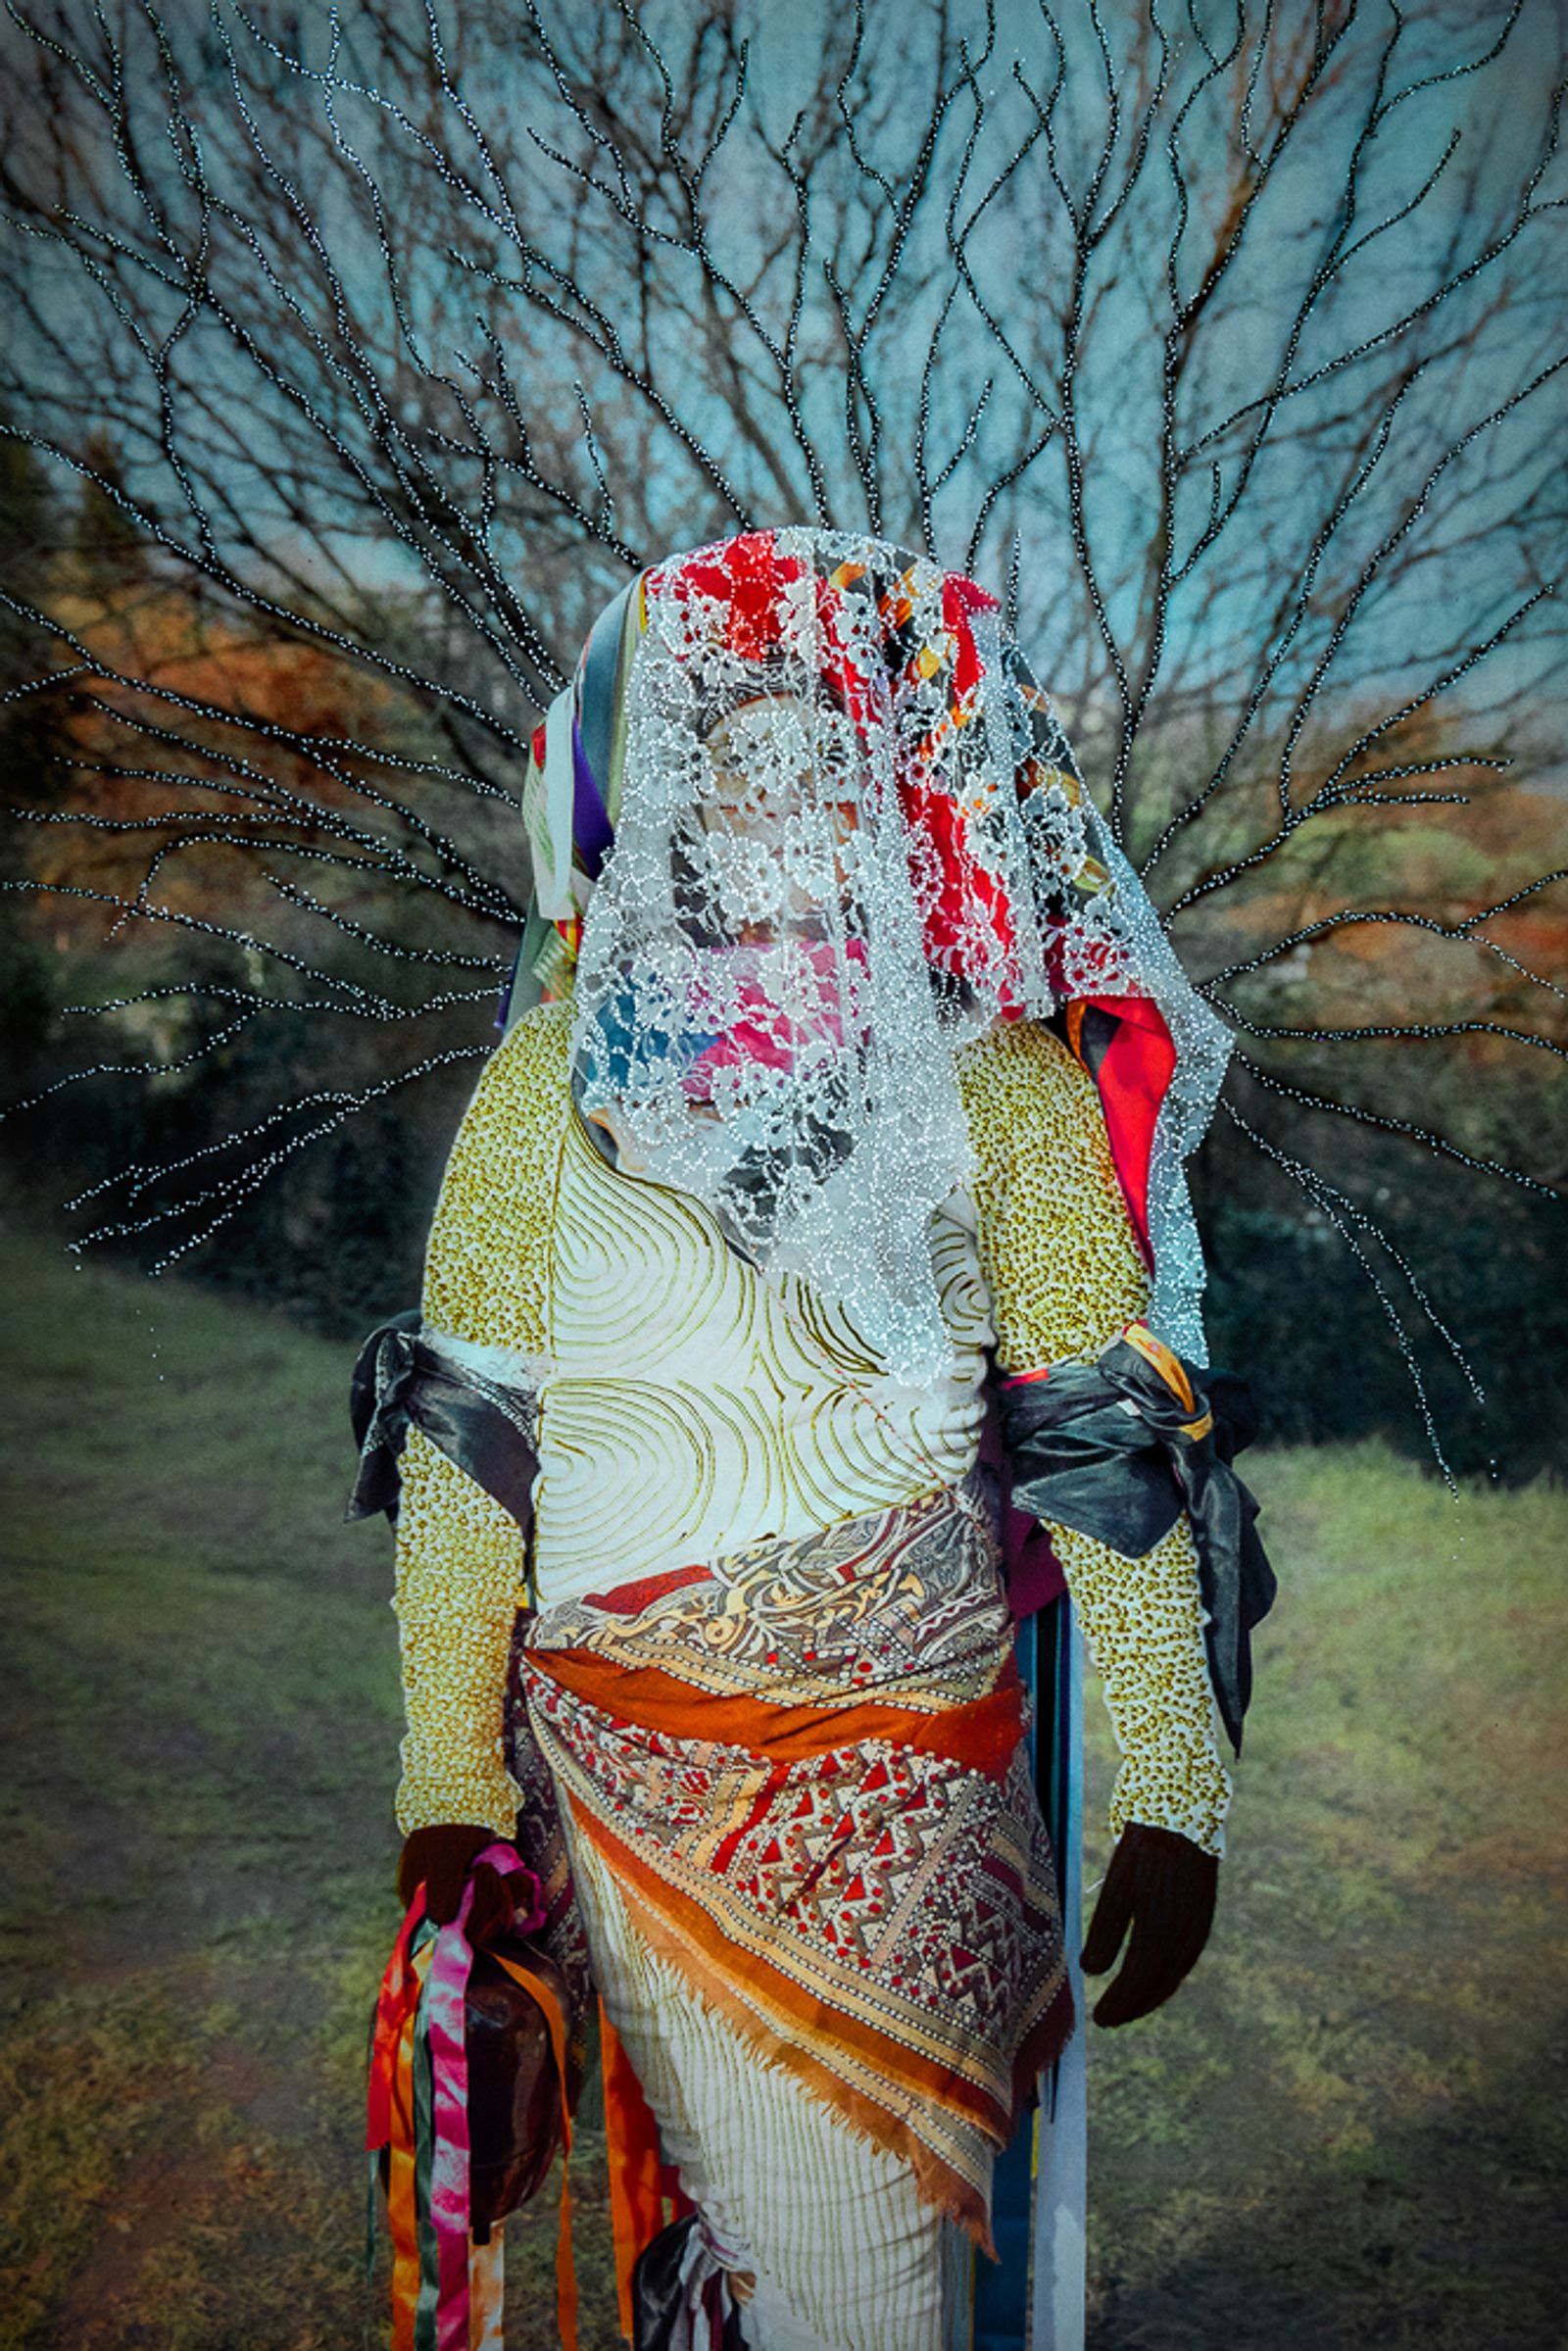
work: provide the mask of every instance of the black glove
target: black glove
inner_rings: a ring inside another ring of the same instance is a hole
[[[414,1830],[405,1840],[398,1868],[398,1893],[405,1908],[422,1884],[425,1889],[426,1913],[436,1925],[446,1925],[456,1918],[474,1856],[497,1838],[494,1830],[469,1824],[442,1824]],[[514,1899],[507,1881],[488,1866],[476,1873],[474,1899],[467,1926],[468,1939],[478,1945],[508,1933],[514,1917]]]
[[[1116,2027],[1148,2014],[1166,2002],[1191,1970],[1208,1939],[1216,1903],[1218,1861],[1180,1833],[1133,1822],[1122,1832],[1105,1877],[1083,1948],[1082,1964],[1087,1974],[1105,1974],[1115,1963],[1130,1925],[1131,1938],[1124,1963],[1094,2008],[1094,2022],[1103,2027]]]

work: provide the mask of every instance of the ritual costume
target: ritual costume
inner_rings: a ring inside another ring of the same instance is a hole
[[[378,1334],[365,1361],[361,1506],[398,1502],[397,1594],[408,1714],[398,1815],[415,1870],[448,1882],[491,1836],[532,1845],[567,1976],[599,1993],[621,2238],[658,2226],[666,2188],[695,2210],[679,2254],[684,2335],[776,2351],[944,2351],[961,2338],[972,2242],[988,2245],[992,2164],[1072,2023],[1052,1850],[1034,1794],[1013,1622],[1066,1574],[1123,1754],[1111,1809],[1125,1870],[1151,1838],[1198,1861],[1220,1853],[1228,1788],[1216,1725],[1237,1731],[1267,1573],[1227,1461],[1246,1407],[1200,1373],[1200,1257],[1182,1172],[1223,1074],[1225,1034],[1184,981],[1151,906],[1086,797],[1054,711],[980,587],[878,541],[790,528],[751,534],[655,566],[605,613],[536,742],[523,801],[536,894],[500,1042],[455,1143],[431,1234],[420,1326]]]

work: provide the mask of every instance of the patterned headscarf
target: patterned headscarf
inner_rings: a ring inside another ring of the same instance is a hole
[[[1052,1017],[1098,1078],[1128,1207],[1156,1273],[1152,1321],[1173,1347],[1201,1359],[1196,1301],[1202,1277],[1181,1165],[1205,1126],[1229,1051],[1226,1033],[1187,985],[1148,899],[1086,795],[1056,716],[981,586],[881,541],[801,528],[755,532],[665,562],[643,574],[595,624],[573,682],[539,729],[522,800],[536,887],[512,1010],[543,994],[574,996],[573,1081],[579,1103],[630,1171],[686,1190],[710,1204],[734,1243],[761,1264],[798,1271],[842,1304],[875,1351],[911,1382],[936,1375],[947,1351],[927,1252],[929,1215],[966,1176],[967,1145],[952,1054],[998,1020]]]

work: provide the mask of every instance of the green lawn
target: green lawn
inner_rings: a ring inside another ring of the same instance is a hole
[[[368,2004],[395,1923],[390,1815],[398,1712],[386,1529],[343,1526],[345,1352],[196,1291],[72,1267],[50,1243],[0,1241],[9,1320],[4,1527],[7,1673],[0,2160],[6,2207],[0,2346],[150,2346],[169,2351],[336,2351],[376,2339],[362,2272],[361,2060]],[[1561,2345],[1568,2289],[1549,2192],[1565,2157],[1560,1691],[1568,1502],[1551,1491],[1447,1499],[1442,1488],[1378,1452],[1265,1457],[1253,1472],[1286,1595],[1267,1633],[1213,1947],[1170,2011],[1095,2044],[1092,2263],[1094,2351],[1419,2345],[1453,2351]],[[586,2347],[613,2344],[599,2144],[585,2131],[578,2211]],[[550,2216],[541,2209],[512,2236],[512,2351],[551,2344]]]

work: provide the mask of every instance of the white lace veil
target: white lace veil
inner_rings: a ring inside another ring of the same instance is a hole
[[[613,748],[613,779],[597,778],[614,832],[596,883],[569,876],[573,796],[564,751],[530,778],[529,834],[559,904],[545,908],[577,945],[572,1063],[577,1102],[627,1170],[698,1197],[760,1266],[797,1272],[841,1305],[895,1375],[921,1384],[941,1373],[949,1354],[929,1259],[928,1220],[969,1169],[953,1053],[1001,1018],[1046,1017],[1075,1000],[1144,997],[1159,1007],[1177,1053],[1154,1139],[1148,1216],[1157,1280],[1152,1321],[1169,1344],[1201,1358],[1197,1307],[1202,1273],[1181,1164],[1205,1128],[1229,1050],[1226,1033],[1186,983],[1149,900],[1083,791],[1056,717],[1003,627],[996,602],[966,579],[879,541],[804,527],[750,534],[657,565],[590,643],[582,670],[549,724],[575,749],[581,808],[585,738]],[[608,633],[624,647],[619,665],[593,658]]]

